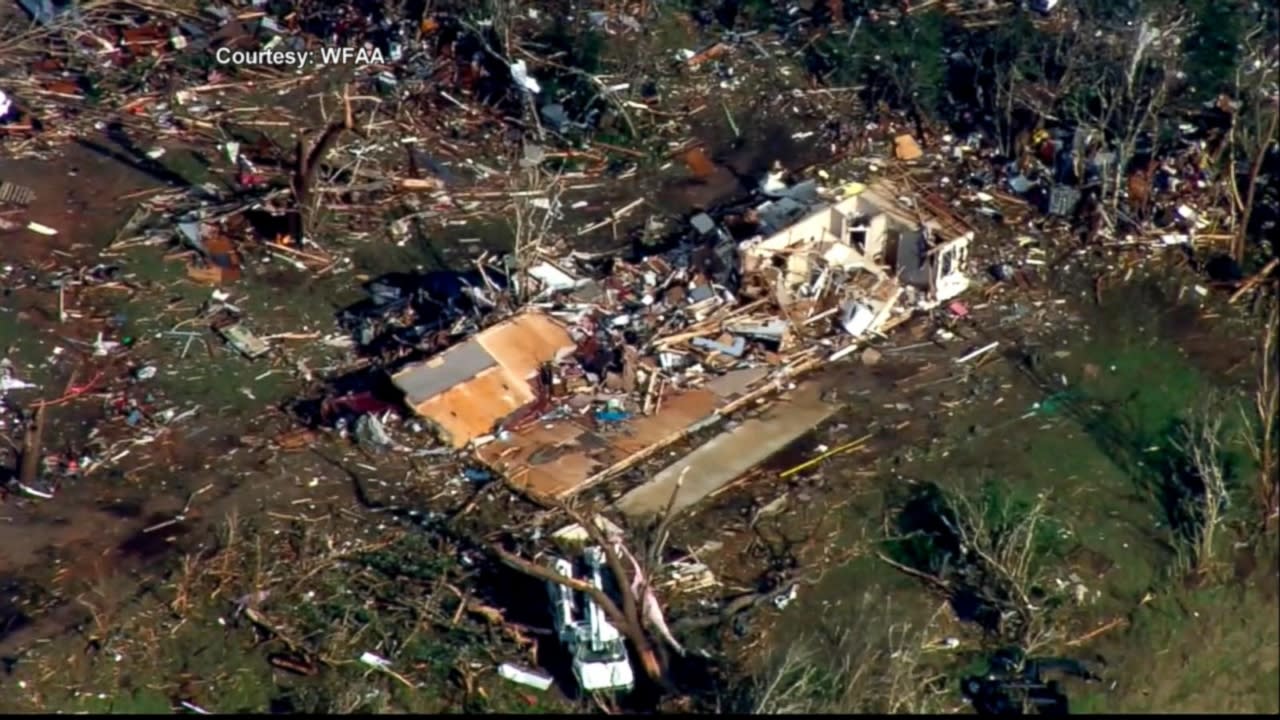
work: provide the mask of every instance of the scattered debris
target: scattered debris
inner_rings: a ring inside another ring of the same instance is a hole
[[[923,156],[923,152],[913,136],[908,135],[900,135],[894,139],[894,152],[897,159],[904,161],[911,161],[919,159]]]
[[[508,680],[534,688],[540,691],[546,691],[553,683],[553,678],[547,674],[530,670],[510,663],[502,663],[498,669],[499,675]]]
[[[232,347],[249,359],[256,359],[270,352],[270,346],[247,329],[238,318],[228,319],[224,324],[216,324],[215,329]]]

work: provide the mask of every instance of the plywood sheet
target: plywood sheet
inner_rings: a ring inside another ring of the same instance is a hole
[[[525,379],[535,377],[541,364],[558,358],[576,349],[576,344],[565,328],[548,316],[538,313],[525,313],[483,331],[474,338],[499,364],[507,368],[514,376]]]
[[[723,403],[717,395],[709,390],[700,388],[665,398],[658,412],[649,416],[639,417],[620,426],[616,432],[610,434],[610,444],[617,452],[617,456],[610,465],[655,444],[667,441],[708,416]]]
[[[509,481],[534,495],[550,497],[561,497],[604,467],[601,463],[608,460],[595,457],[601,452],[601,439],[592,435],[589,430],[573,421],[563,420],[550,424],[537,424],[524,429],[505,441],[496,441],[479,448],[477,454],[480,460],[505,476]]]
[[[608,431],[591,430],[574,421],[562,420],[549,425],[535,425],[514,434],[508,440],[491,442],[478,450],[481,460],[503,474],[514,485],[538,496],[565,499],[580,491],[591,480],[615,465],[655,445],[662,445],[676,440],[692,426],[710,416],[723,402],[716,394],[704,389],[696,389],[666,400],[658,413],[625,422]]]
[[[473,439],[490,432],[499,420],[534,400],[534,394],[528,383],[511,375],[505,368],[499,366],[485,370],[469,381],[454,386],[414,406],[417,414],[435,423],[454,447],[463,447]]]

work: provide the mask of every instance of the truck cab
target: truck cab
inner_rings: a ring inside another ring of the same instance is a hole
[[[613,691],[629,692],[634,685],[634,676],[624,639],[618,630],[607,618],[603,610],[586,593],[549,581],[548,586],[552,607],[553,622],[559,638],[570,654],[573,675],[581,688],[586,692]],[[588,547],[584,552],[579,569],[568,559],[556,558],[551,565],[558,574],[587,582],[606,593],[604,553],[597,547]]]

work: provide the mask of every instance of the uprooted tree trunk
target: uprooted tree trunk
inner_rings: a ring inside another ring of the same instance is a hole
[[[491,546],[491,550],[499,560],[512,569],[542,580],[555,583],[587,594],[603,610],[610,620],[633,644],[641,658],[641,664],[648,677],[656,682],[662,682],[664,675],[663,669],[646,634],[628,619],[628,613],[618,607],[605,593],[586,582],[563,575],[549,568],[528,560],[496,546]],[[622,594],[627,595],[625,588]]]

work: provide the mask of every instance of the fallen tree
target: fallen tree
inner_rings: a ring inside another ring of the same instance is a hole
[[[622,604],[621,608],[603,591],[586,582],[563,575],[550,568],[511,552],[495,543],[489,545],[490,552],[506,566],[528,575],[585,593],[602,609],[608,618],[631,643],[639,657],[641,666],[648,678],[660,686],[669,687],[666,672],[667,663],[658,649],[664,640],[680,652],[684,650],[672,638],[654,598],[647,586],[648,575],[618,537],[609,535],[592,519],[588,520],[573,508],[561,504],[560,509],[586,532],[592,542],[602,549],[610,571],[616,579]],[[633,571],[628,573],[622,559],[625,555],[632,561]]]
[[[1028,501],[1013,498],[1005,487],[988,482],[978,500],[931,484],[921,486],[901,508],[897,519],[898,533],[878,556],[891,566],[926,583],[950,601],[960,615],[968,617],[1001,642],[1011,644],[1030,654],[1058,638],[1049,610],[1058,604],[1052,596],[1062,592],[1050,584],[1044,560],[1053,552],[1051,545],[1059,536],[1054,522],[1046,515],[1047,497],[1042,494]]]

